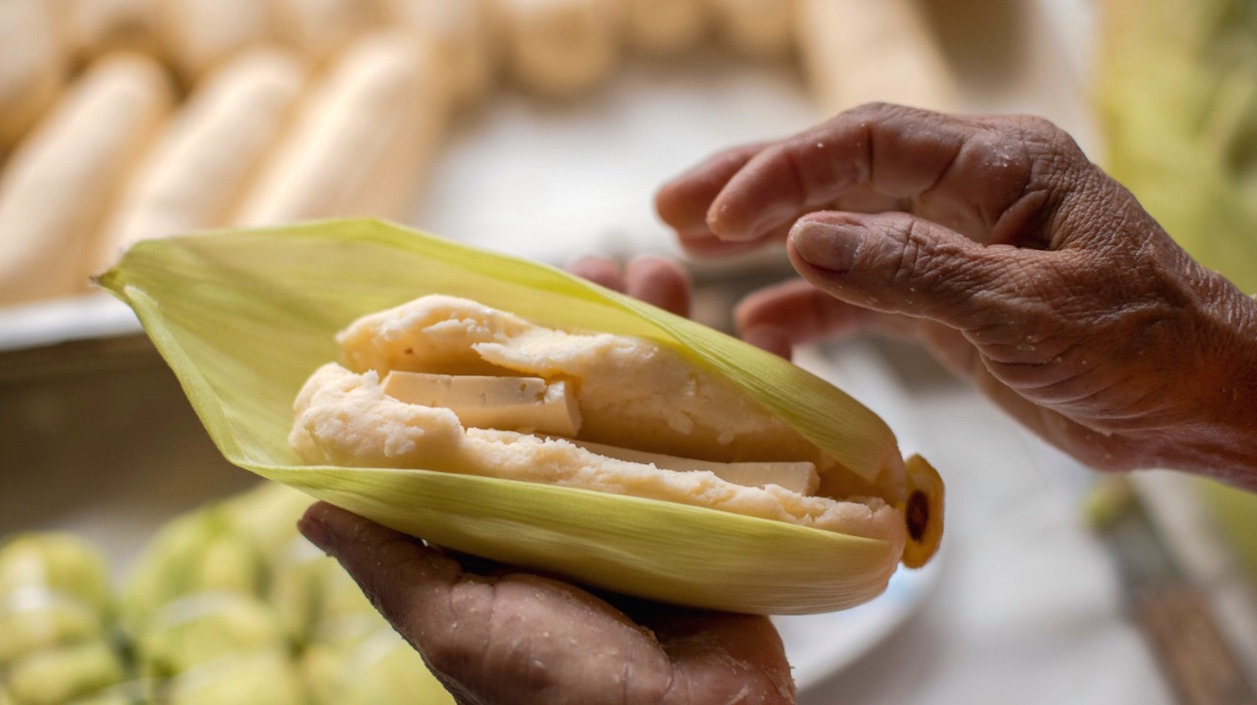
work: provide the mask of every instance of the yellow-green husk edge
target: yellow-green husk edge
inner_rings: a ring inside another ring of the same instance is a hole
[[[294,396],[313,370],[340,357],[334,334],[356,318],[433,292],[468,297],[547,326],[648,337],[723,375],[849,468],[869,479],[903,468],[893,433],[878,417],[839,390],[799,368],[723,334],[541,264],[473,248],[382,221],[365,219],[202,233],[143,241],[132,246],[97,282],[133,308],[150,338],[177,376],[190,401],[220,451],[230,462],[396,529],[451,548],[632,595],[690,606],[752,613],[795,614],[848,608],[880,594],[900,557],[889,543],[694,507],[616,495],[423,470],[304,466],[287,444]]]

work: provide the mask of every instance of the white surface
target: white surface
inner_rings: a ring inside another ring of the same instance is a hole
[[[622,255],[643,250],[678,253],[671,236],[654,214],[652,196],[661,183],[703,158],[732,145],[784,136],[813,125],[821,117],[809,103],[798,74],[789,66],[733,61],[724,56],[711,53],[685,61],[683,70],[672,64],[634,63],[623,67],[614,82],[572,104],[553,105],[505,90],[480,113],[457,129],[437,164],[414,221],[421,229],[484,247],[561,264],[570,256],[588,251]]]
[[[845,611],[813,615],[774,617],[774,622],[781,636],[799,693],[819,692],[827,679],[849,667],[887,638],[920,608],[936,585],[942,561],[937,559],[920,571],[907,571],[902,569],[893,576],[886,591],[874,601]]]
[[[941,552],[921,570],[900,569],[893,575],[885,592],[873,601],[842,612],[775,618],[800,694],[821,691],[827,678],[849,667],[892,634],[921,608],[938,583],[945,559]],[[919,448],[915,415],[906,391],[891,369],[873,347],[854,344],[825,350],[811,345],[794,351],[794,362],[836,385],[878,413],[893,429],[905,454]]]
[[[98,293],[52,301],[5,307],[0,307],[0,352],[53,345],[67,341],[107,337],[140,331],[141,327],[133,312],[124,304],[108,294]]]

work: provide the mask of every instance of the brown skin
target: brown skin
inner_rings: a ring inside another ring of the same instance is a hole
[[[298,525],[310,540],[341,562],[377,608],[416,649],[460,705],[501,705],[546,703],[556,705],[699,705],[733,703],[776,705],[794,703],[794,687],[779,636],[767,618],[686,610],[616,598],[616,605],[565,582],[509,570],[468,571],[456,560],[403,535],[325,503],[313,505]]]
[[[415,647],[460,705],[566,704],[579,705],[787,705],[795,701],[794,685],[779,636],[768,618],[680,609],[610,595],[598,596],[561,581],[492,566],[437,551],[412,538],[323,502],[310,507],[298,526],[311,541],[341,562],[384,616]],[[684,316],[690,307],[690,283],[684,271],[671,261],[649,256],[633,259],[622,269],[608,258],[585,257],[569,265],[571,272]]]
[[[1091,164],[1068,136],[1043,120],[1023,117],[955,117],[883,104],[852,110],[786,141],[727,150],[666,185],[657,196],[658,211],[692,254],[710,256],[743,252],[783,239],[802,280],[758,292],[740,304],[736,317],[746,339],[788,357],[792,344],[864,330],[918,340],[1012,415],[1083,462],[1107,471],[1162,466],[1214,476],[1254,490],[1257,482],[1257,304],[1182,252],[1128,192]],[[392,624],[414,645],[462,705],[531,703],[642,704],[793,703],[794,693],[780,640],[768,619],[682,610],[595,596],[558,580],[498,569],[477,571],[412,539],[330,506],[318,503],[302,519],[302,532],[341,561]],[[658,258],[638,258],[622,271],[608,259],[587,257],[571,265],[576,274],[683,314],[689,307],[689,284],[678,265]]]
[[[863,329],[919,340],[953,371],[967,378],[1022,423],[1089,466],[1110,471],[1163,466],[1215,477],[1257,490],[1257,305],[1224,278],[1193,261],[1139,205],[1132,195],[1090,162],[1067,135],[1044,120],[1026,117],[956,117],[888,105],[868,105],[845,113],[804,133],[765,147],[733,150],[716,156],[662,188],[657,197],[658,210],[692,252],[707,254],[740,251],[785,237],[791,261],[804,280],[759,292],[741,303],[736,318],[748,337],[779,341],[772,346],[783,354],[791,344]]]

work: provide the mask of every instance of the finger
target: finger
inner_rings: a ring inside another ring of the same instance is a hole
[[[667,258],[650,255],[641,255],[630,260],[625,267],[625,291],[631,296],[678,315],[688,318],[691,304],[691,281],[688,273],[680,264]]]
[[[608,604],[567,583],[522,573],[504,573],[490,578],[466,573],[456,561],[431,549],[416,540],[323,502],[310,507],[298,525],[304,535],[342,564],[388,621],[421,653],[437,678],[464,702],[492,702],[507,705],[542,702],[595,704],[621,702],[619,695],[662,692],[672,676],[671,666],[655,638]],[[633,674],[632,682],[619,680]]]
[[[747,332],[769,328],[781,331],[788,339],[790,345],[804,344],[827,338],[840,337],[857,332],[868,332],[899,339],[916,340],[918,319],[866,309],[835,298],[825,291],[804,280],[795,280],[757,290],[742,299],[734,310],[735,324],[745,337]]]
[[[791,233],[788,249],[791,262],[803,278],[838,299],[867,309],[933,320],[962,331],[991,327],[1003,329],[1027,315],[1026,298],[1037,286],[1036,279],[1050,274],[1041,264],[1026,261],[1039,253],[1006,246],[984,246],[931,222],[900,213],[877,214],[819,213],[800,219]]]
[[[422,542],[327,503],[319,502],[310,507],[298,523],[298,528],[311,542],[338,560],[384,617],[406,638],[418,647],[414,637],[423,631],[418,618],[432,625],[453,621],[453,615],[448,612],[449,600],[443,598],[463,576],[463,569],[457,561],[426,546]]]
[[[742,702],[785,704],[795,702],[795,686],[782,641],[775,627],[767,617],[678,610],[665,610],[655,616],[642,618],[642,623],[654,632],[673,662],[676,675],[674,682],[690,694],[700,694],[699,702],[725,703]]]
[[[751,240],[728,240],[717,237],[706,227],[694,233],[678,233],[678,241],[687,254],[700,258],[733,256],[760,249],[767,244],[785,241],[794,222],[786,222]],[[908,200],[878,194],[863,186],[856,185],[840,196],[832,205],[831,210],[871,213],[893,210],[908,211],[911,205]]]
[[[873,104],[847,111],[822,124],[761,151],[734,176],[712,202],[706,224],[719,237],[730,240],[754,240],[808,212],[830,206],[850,190],[862,187],[888,198],[927,203],[931,215],[963,232],[993,227],[1001,215],[1021,196],[1029,183],[1033,161],[1025,148],[1027,123],[989,118],[954,116],[892,105]],[[1045,122],[1033,122],[1035,130],[1051,131]]]
[[[569,262],[566,268],[570,273],[604,287],[621,292],[625,291],[625,283],[623,275],[618,264],[610,258],[597,255],[582,255]]]
[[[712,258],[731,257],[761,249],[766,241],[785,241],[790,227],[784,226],[776,232],[758,240],[738,241],[728,241],[719,239],[706,230],[699,234],[678,233],[678,241],[685,253],[696,258]]]
[[[1000,380],[981,365],[975,365],[969,376],[977,389],[990,399],[1007,414],[1044,440],[1093,469],[1105,471],[1124,471],[1154,466],[1146,444],[1134,443],[1124,435],[1107,433],[1097,430],[1026,398]]]
[[[729,179],[763,148],[764,144],[753,144],[725,150],[705,160],[695,167],[665,183],[655,195],[656,210],[663,221],[683,237],[693,238],[712,237],[706,222],[708,208]]]

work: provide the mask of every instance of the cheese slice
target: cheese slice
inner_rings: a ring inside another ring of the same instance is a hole
[[[391,371],[382,383],[385,394],[407,403],[452,409],[465,427],[486,428],[575,436],[580,428],[580,414],[574,395],[570,394],[564,381],[548,383],[543,378],[502,376],[456,375]]]
[[[575,439],[580,427],[580,412],[574,396],[563,381],[549,382],[539,377],[456,375],[395,371],[388,372],[381,386],[386,394],[405,403],[452,409],[464,427],[533,432],[558,436],[586,450],[609,458],[653,466],[659,469],[677,471],[710,471],[722,480],[747,487],[774,485],[804,495],[814,495],[820,481],[814,463],[802,461],[718,462],[642,451]]]
[[[749,487],[764,487],[771,484],[804,495],[813,495],[821,481],[813,463],[805,461],[720,462],[660,454],[583,441],[572,440],[574,444],[600,455],[625,461],[653,465],[657,468],[676,471],[709,471],[727,482]]]

